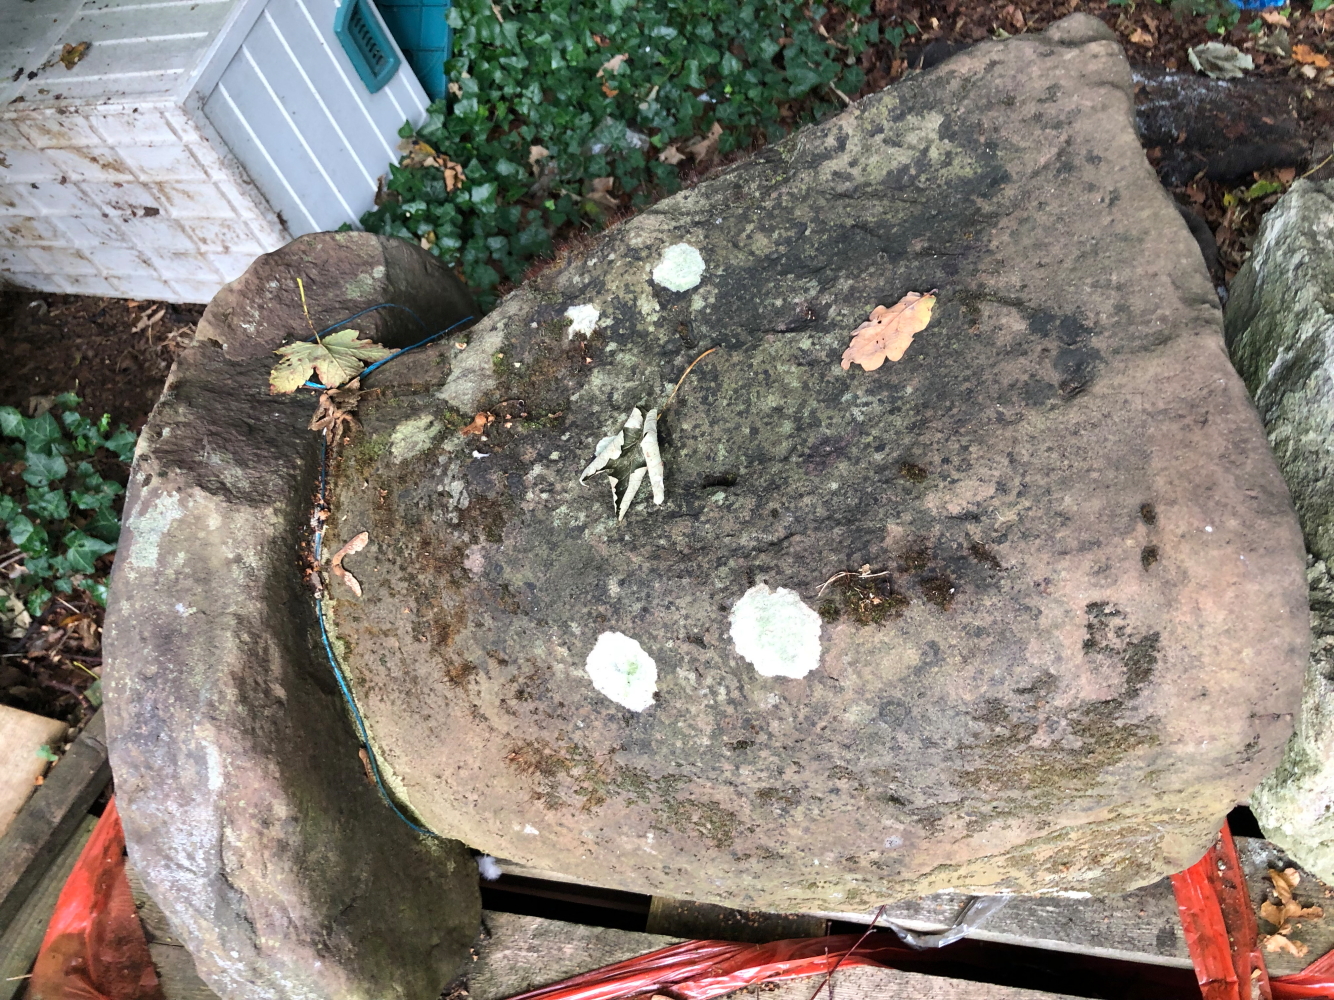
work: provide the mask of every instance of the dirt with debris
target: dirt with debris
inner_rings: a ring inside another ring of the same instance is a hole
[[[8,363],[0,370],[0,405],[14,406],[27,416],[41,408],[44,398],[71,390],[84,399],[79,411],[94,419],[104,413],[137,431],[144,423],[160,393],[176,351],[193,332],[203,306],[13,291],[0,293],[0,334],[7,348]],[[90,691],[100,675],[102,608],[79,592],[56,599],[20,638],[0,638],[0,703],[64,721],[77,728],[99,702],[98,689]],[[0,482],[5,492],[21,494],[23,483],[11,467],[0,467]],[[99,471],[124,483],[126,470],[112,459]],[[112,555],[99,560],[109,568]]]

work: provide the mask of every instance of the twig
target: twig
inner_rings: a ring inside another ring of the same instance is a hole
[[[81,669],[96,681],[101,679],[82,663],[71,658],[70,662],[75,666]]]
[[[716,346],[705,351],[701,354],[686,368],[663,407],[664,411],[672,401],[679,390],[683,382],[690,372],[703,358],[717,350]]]
[[[1301,175],[1301,179],[1308,177],[1322,168],[1332,160],[1334,160],[1334,152],[1333,152],[1318,164],[1310,169],[1305,173]]]
[[[844,577],[855,576],[859,579],[863,580],[883,577],[891,575],[889,571],[885,571],[878,573],[870,573],[864,570],[857,571],[840,571],[832,576],[822,584],[815,596],[817,597],[821,596],[826,588],[836,581]]]
[[[845,106],[849,106],[853,103],[851,99],[831,82],[828,85],[829,89],[839,98],[844,102]]]
[[[856,950],[875,929],[888,904],[882,904],[876,913],[867,929],[850,950],[841,955],[822,982],[818,985],[810,1000],[816,1000],[821,990],[825,987],[826,983],[830,984],[830,1000],[833,1000],[832,987],[832,976],[846,958]]]
[[[322,346],[318,333],[315,329],[308,311],[307,302],[302,278],[298,277],[297,282],[304,314],[307,322],[315,338],[316,342]]]

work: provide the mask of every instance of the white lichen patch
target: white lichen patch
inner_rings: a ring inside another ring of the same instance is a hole
[[[608,631],[601,634],[586,660],[586,670],[595,688],[602,694],[624,707],[637,712],[643,711],[653,704],[657,678],[656,663],[636,640],[619,632]]]
[[[397,463],[416,456],[427,449],[441,429],[433,416],[426,414],[400,423],[392,432],[389,443],[389,449],[393,459]]]
[[[600,318],[600,310],[592,304],[580,304],[568,308],[564,314],[571,324],[567,335],[571,340],[577,336],[588,336],[594,332]]]
[[[698,285],[705,270],[705,263],[699,251],[694,247],[685,243],[678,243],[668,247],[651,273],[656,283],[672,291],[684,292]]]
[[[158,496],[146,509],[136,512],[126,519],[126,525],[130,530],[132,541],[129,551],[129,565],[138,569],[157,569],[160,546],[164,535],[173,522],[185,516],[178,492]]]
[[[737,653],[753,665],[759,674],[766,677],[800,678],[819,666],[821,653],[820,635],[821,620],[817,612],[805,604],[796,592],[781,587],[771,591],[767,585],[761,584],[749,589],[732,608],[730,633]]]

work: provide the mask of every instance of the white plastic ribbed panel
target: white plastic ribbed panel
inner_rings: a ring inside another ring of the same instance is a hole
[[[47,0],[37,3],[0,1],[0,280],[34,290],[204,302],[257,257],[296,235],[352,224],[373,205],[377,179],[397,155],[398,127],[423,119],[427,97],[405,62],[385,88],[368,94],[332,32],[338,0]],[[63,46],[91,42],[83,58],[68,70],[59,60]]]

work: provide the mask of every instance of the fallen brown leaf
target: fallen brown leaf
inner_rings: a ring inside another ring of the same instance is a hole
[[[460,432],[462,436],[477,435],[483,434],[487,425],[494,421],[495,417],[491,412],[478,412],[470,423],[462,428]]]
[[[1278,169],[1275,173],[1277,180],[1286,185],[1292,184],[1296,176],[1296,168],[1289,167]]]
[[[1129,41],[1147,48],[1151,48],[1155,45],[1155,41],[1152,35],[1148,32],[1141,28],[1136,28],[1129,37]]]
[[[615,210],[619,208],[619,203],[611,193],[614,183],[614,177],[592,178],[590,192],[585,196],[587,200],[606,210]]]
[[[447,193],[452,192],[467,180],[462,166],[450,160],[448,156],[442,154],[439,158],[443,160],[441,166],[444,176]]]
[[[1329,57],[1316,52],[1307,44],[1293,45],[1291,57],[1294,62],[1311,65],[1317,69],[1329,68],[1331,64]]]
[[[546,148],[540,145],[530,145],[529,158],[530,167],[536,177],[539,174],[538,163],[550,155],[550,151]]]
[[[343,387],[322,393],[317,404],[317,409],[309,425],[310,430],[323,432],[327,441],[333,440],[348,426],[356,423],[355,413],[361,393],[359,378],[353,380]]]
[[[721,125],[715,120],[708,135],[696,143],[687,147],[687,152],[695,159],[697,166],[709,160],[716,154],[719,140],[723,132]]]
[[[88,40],[72,45],[67,43],[63,45],[59,61],[70,71],[85,55],[91,44]]]
[[[685,160],[686,156],[680,152],[676,146],[672,144],[663,149],[658,156],[659,161],[675,166]]]
[[[600,79],[604,77],[604,73],[616,74],[624,63],[629,57],[628,53],[621,53],[614,56],[603,64],[596,75],[596,78]]]
[[[871,313],[869,319],[853,331],[851,344],[843,354],[841,364],[845,371],[855,361],[867,371],[877,370],[885,360],[899,361],[913,341],[915,335],[929,324],[936,297],[935,290],[924,294],[910,291],[892,307],[878,306]]]
[[[601,89],[605,96],[609,97],[613,97],[617,95],[619,91],[610,87],[606,82],[601,84]]]
[[[331,573],[345,584],[358,597],[362,596],[362,589],[356,578],[342,566],[342,562],[345,557],[358,553],[365,548],[369,540],[368,532],[362,531],[349,540],[332,558],[330,566]]]
[[[1266,951],[1272,953],[1285,952],[1298,959],[1305,957],[1309,951],[1309,947],[1303,943],[1294,941],[1290,938],[1282,934],[1265,935],[1262,939]]]
[[[1266,23],[1274,26],[1289,27],[1289,18],[1276,10],[1269,11],[1262,11],[1259,16]]]

